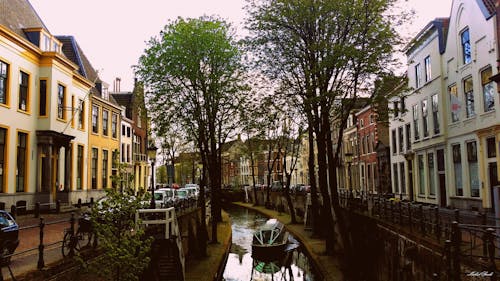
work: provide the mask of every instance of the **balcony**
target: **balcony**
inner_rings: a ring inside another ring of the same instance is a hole
[[[134,154],[134,162],[146,162],[147,160],[147,155],[145,154]]]

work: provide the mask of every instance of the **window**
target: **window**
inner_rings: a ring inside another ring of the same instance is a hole
[[[121,135],[124,136],[126,135],[126,132],[125,125],[122,125],[122,130],[120,131],[122,131]]]
[[[93,105],[92,108],[92,132],[94,133],[98,133],[98,123],[99,107],[95,105]]]
[[[452,146],[453,159],[454,167],[454,173],[456,192],[456,196],[463,196],[463,191],[462,172],[460,144],[456,144]]]
[[[26,187],[26,180],[27,158],[27,144],[28,138],[26,133],[18,132],[17,139],[17,159],[16,174],[15,172],[16,178],[16,192],[24,192]]]
[[[451,116],[452,122],[456,122],[459,121],[461,104],[460,105],[460,101],[458,97],[458,93],[456,84],[454,84],[448,87],[448,93],[450,97],[450,106]]]
[[[102,157],[103,157],[102,162],[102,188],[107,188],[108,176],[108,151],[103,149],[102,154],[103,152]]]
[[[399,104],[396,100],[395,102],[393,102],[394,118],[398,117],[399,115]]]
[[[422,74],[421,71],[421,67],[420,63],[416,65],[415,66],[415,75],[416,83],[415,81],[416,88],[419,88],[421,85],[421,78]]]
[[[470,78],[466,78],[463,82],[465,99],[466,103],[466,117],[469,118],[475,116],[474,105],[474,101],[473,86],[472,77],[468,77]]]
[[[403,126],[402,126],[398,128],[398,132],[399,148],[399,153],[402,153],[404,150],[404,137]]]
[[[78,145],[77,152],[77,173],[76,186],[77,190],[82,190],[83,176],[84,156],[83,158],[84,148],[82,145]]]
[[[405,114],[406,110],[405,97],[403,97],[405,96],[401,97],[400,104],[401,104],[400,108],[401,114]]]
[[[427,82],[431,80],[431,65],[430,56],[428,56],[424,59],[425,71],[425,82]]]
[[[79,102],[79,121],[78,128],[83,130],[84,129],[85,111],[85,103],[84,101],[80,99]]]
[[[103,110],[102,115],[103,113],[102,126],[102,131],[103,135],[108,136],[108,131],[109,115],[109,111],[107,110]]]
[[[418,116],[418,104],[417,104],[413,106],[413,116],[414,134],[414,139],[415,141],[419,140],[419,133]]]
[[[6,148],[7,133],[7,129],[3,128],[0,128],[0,192],[5,192],[6,180],[6,176],[3,175],[6,174],[6,152],[7,146]]]
[[[0,61],[0,103],[3,104],[7,104],[8,100],[7,101],[8,85],[8,80],[9,66],[6,62]]]
[[[129,127],[127,127],[127,137],[130,138],[131,136],[131,128]]]
[[[405,125],[406,141],[406,149],[407,151],[411,150],[411,127],[410,123],[409,123]]]
[[[406,189],[405,174],[405,167],[404,162],[400,162],[399,165],[400,168],[399,173],[400,175],[401,193],[406,193]]]
[[[397,145],[396,141],[397,143],[396,133],[396,129],[394,129],[391,131],[392,141],[392,154],[396,154],[397,152]]]
[[[472,61],[471,58],[471,51],[470,36],[468,28],[463,31],[462,30],[461,37],[462,52],[463,58],[463,63],[466,64],[470,63]]]
[[[428,177],[429,187],[429,195],[436,195],[436,186],[434,174],[434,157],[433,153],[428,153],[427,156]]]
[[[29,107],[28,99],[29,89],[29,75],[26,73],[21,71],[20,73],[19,82],[19,100],[18,109],[24,111],[28,111]]]
[[[495,158],[496,156],[495,138],[496,137],[490,137],[486,139],[487,155],[488,158]],[[0,152],[1,154],[1,150]]]
[[[65,87],[59,84],[58,85],[58,113],[57,117],[64,120],[66,119],[65,108],[66,99],[65,94]]]
[[[398,171],[398,165],[399,164],[395,163],[393,165],[393,175],[394,189],[394,193],[399,193],[399,187],[398,180],[399,182]]]
[[[111,127],[112,132],[112,136],[113,138],[117,138],[118,130],[117,124],[118,118],[118,114],[113,113],[112,116],[112,129]]]
[[[474,197],[479,197],[479,180],[478,169],[477,152],[477,148],[476,143],[477,142],[473,141],[467,143],[467,156],[469,172],[469,176],[471,192],[471,196]]]
[[[47,81],[45,80],[40,80],[39,95],[39,116],[46,116],[47,114]]]
[[[420,195],[424,195],[425,193],[425,180],[424,161],[424,155],[418,155],[418,163],[419,181],[419,193]]]
[[[423,136],[424,138],[429,136],[428,123],[428,103],[427,99],[423,99],[421,103],[423,126]]]
[[[481,80],[483,95],[484,111],[487,112],[493,110],[495,105],[494,96],[495,92],[493,84],[494,82],[489,80],[492,75],[492,71],[491,67],[488,67],[488,68],[482,71],[481,74]]]
[[[436,94],[431,97],[432,105],[432,112],[433,124],[434,134],[436,135],[440,133],[439,113],[439,104],[438,95]]]
[[[92,153],[91,172],[91,181],[92,179],[91,185],[92,189],[96,189],[97,187],[97,175],[98,153],[98,149],[96,148],[92,148]]]

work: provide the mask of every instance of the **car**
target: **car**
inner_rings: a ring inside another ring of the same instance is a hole
[[[190,199],[191,198],[195,198],[194,199],[198,198],[200,190],[198,185],[196,184],[186,184],[184,188],[182,189],[188,190]]]
[[[157,195],[156,193],[162,193],[162,201],[164,202],[156,202],[156,204],[161,204],[156,206],[161,206],[162,203],[162,207],[170,207],[175,205],[176,198],[175,195],[175,190],[172,188],[161,188],[156,191],[155,192],[155,200],[157,199]]]
[[[183,189],[178,189],[175,191],[175,195],[177,199],[178,197],[178,201],[184,201],[189,199],[189,191],[182,188]]]
[[[5,257],[12,254],[13,254],[15,250],[19,244],[19,227],[17,223],[13,217],[6,211],[0,209],[0,243],[1,247],[0,254],[0,265],[6,265],[10,263],[11,257]]]

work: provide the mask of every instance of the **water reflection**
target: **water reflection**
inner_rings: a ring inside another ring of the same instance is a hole
[[[268,219],[260,214],[251,210],[236,206],[231,206],[224,209],[230,214],[232,222],[232,245],[223,276],[224,280],[229,281],[243,280],[247,281],[249,280],[262,281],[267,280],[271,281],[278,280],[298,281],[303,280],[314,280],[314,276],[307,256],[301,251],[301,247],[289,253],[281,261],[265,262],[254,260],[251,255],[252,250],[252,239],[254,231],[266,223]]]

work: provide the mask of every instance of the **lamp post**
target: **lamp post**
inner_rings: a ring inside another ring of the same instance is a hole
[[[349,184],[348,186],[350,190],[352,190],[351,167],[352,160],[353,154],[350,152],[346,152],[344,156],[345,156],[345,161],[347,162],[348,166],[348,172]]]
[[[152,166],[151,173],[151,198],[150,207],[151,209],[155,209],[156,205],[155,207],[154,188],[154,166],[155,164],[157,147],[155,146],[153,142],[151,142],[150,146],[147,148],[148,156],[151,162],[151,168]]]

